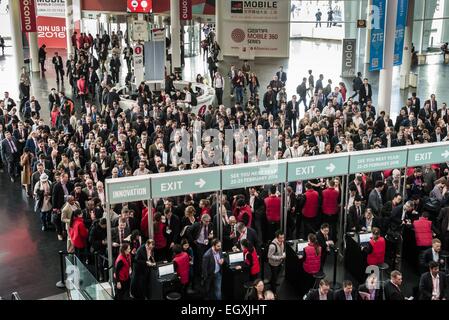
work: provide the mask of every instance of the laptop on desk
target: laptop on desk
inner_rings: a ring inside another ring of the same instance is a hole
[[[174,264],[172,263],[168,263],[166,264],[162,264],[157,266],[157,275],[159,280],[164,281],[171,281],[175,276]]]
[[[238,251],[240,252],[232,252],[228,253],[229,267],[230,269],[234,269],[238,266],[242,266],[241,265],[244,261],[244,256],[242,251]]]

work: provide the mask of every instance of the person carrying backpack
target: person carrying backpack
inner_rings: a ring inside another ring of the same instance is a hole
[[[286,255],[284,246],[285,244],[285,234],[281,230],[275,231],[275,239],[269,244],[268,249],[268,253],[267,255],[271,273],[270,280],[270,286],[272,291],[276,294],[277,281],[282,268],[283,262],[285,261]]]

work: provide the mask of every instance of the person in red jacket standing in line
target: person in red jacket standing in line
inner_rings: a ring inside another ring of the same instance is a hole
[[[129,243],[125,242],[121,244],[120,253],[117,258],[115,262],[115,269],[114,278],[116,282],[116,291],[115,300],[127,300],[129,297],[130,282],[131,282],[130,278],[131,268],[131,249]]]
[[[72,213],[70,224],[69,231],[71,241],[75,249],[75,253],[81,260],[85,255],[85,251],[87,244],[88,234],[88,230],[84,223],[82,210],[78,209]]]
[[[434,233],[432,229],[432,221],[429,220],[429,212],[423,212],[421,217],[417,220],[413,221],[413,226],[415,234],[416,244],[420,252],[431,247]]]
[[[166,226],[166,218],[159,212],[155,214],[154,219],[154,230],[155,252],[155,257],[156,261],[161,261],[166,260],[167,255],[167,240],[165,236]]]
[[[308,234],[316,232],[317,224],[317,219],[319,204],[319,194],[313,187],[309,182],[305,184],[306,191],[304,194],[305,198],[305,202],[303,206],[302,211],[304,230],[304,235],[308,235]]]
[[[384,263],[386,243],[384,238],[380,234],[380,229],[375,227],[374,227],[372,231],[373,236],[372,237],[368,244],[368,247],[365,247],[364,250],[368,254],[367,259],[367,265],[375,265],[377,266]]]
[[[173,252],[174,256],[173,261],[176,271],[180,279],[181,284],[183,289],[183,295],[186,296],[187,289],[189,284],[190,260],[188,253],[184,252],[180,244],[175,244],[173,247]]]
[[[328,223],[330,227],[330,234],[331,239],[335,242],[337,238],[337,231],[336,226],[337,228],[339,206],[338,202],[340,197],[340,193],[335,189],[335,181],[329,179],[328,186],[322,193],[322,223]]]
[[[87,83],[86,82],[85,75],[81,75],[80,79],[78,79],[77,84],[78,92],[81,102],[82,109],[85,105],[85,100],[86,96],[88,93]]]
[[[276,231],[280,228],[281,206],[281,200],[276,194],[276,186],[272,185],[270,188],[270,193],[268,197],[264,199],[266,210],[266,214],[268,225],[268,239],[273,239]]]

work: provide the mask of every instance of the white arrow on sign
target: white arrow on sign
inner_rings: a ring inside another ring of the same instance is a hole
[[[449,157],[449,150],[445,150],[445,152],[440,155],[446,159]]]
[[[336,168],[334,164],[332,163],[330,163],[329,166],[328,166],[325,168],[328,172],[332,173],[335,169]]]
[[[200,178],[200,180],[196,181],[195,184],[197,186],[200,188],[203,188],[206,183],[206,181],[204,181],[204,180]]]

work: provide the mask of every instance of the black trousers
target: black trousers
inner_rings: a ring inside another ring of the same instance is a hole
[[[218,105],[221,105],[223,102],[223,89],[221,88],[217,88],[215,89],[217,100]]]
[[[130,281],[130,279],[126,280],[128,281],[122,281],[121,284],[121,289],[118,289],[116,286],[116,291],[115,300],[129,300]]]
[[[64,76],[63,69],[61,68],[55,68],[56,78],[57,76],[57,81],[58,83],[61,79],[61,82],[64,82]]]
[[[268,233],[267,235],[268,239],[274,239],[275,235],[275,232],[280,229],[280,222],[275,222],[269,221],[268,224]]]
[[[270,280],[270,286],[273,293],[276,293],[277,281],[279,277],[279,275],[282,269],[282,265],[276,266],[274,266],[270,265],[270,273],[271,271]]]
[[[313,233],[315,233],[317,228],[317,219],[316,217],[312,218],[302,217],[303,222],[304,232],[301,236],[299,233],[300,229],[301,228],[297,229],[297,236],[298,238],[307,239],[308,234]]]
[[[10,178],[14,178],[18,176],[19,170],[18,164],[19,164],[18,154],[16,152],[11,158],[7,160],[8,172],[10,176]]]

